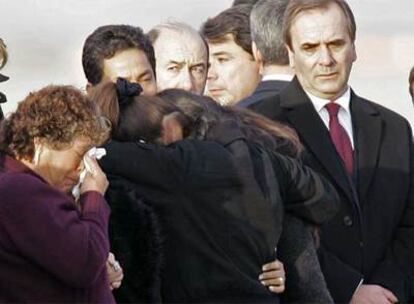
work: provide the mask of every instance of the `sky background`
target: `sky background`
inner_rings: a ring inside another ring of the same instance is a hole
[[[84,40],[96,27],[106,24],[130,24],[140,26],[146,31],[158,23],[168,20],[173,20],[186,22],[197,28],[209,17],[231,6],[232,0],[16,0],[0,0],[0,37],[4,39],[8,47],[10,57],[8,63],[2,72],[12,78],[7,82],[0,84],[0,90],[6,94],[9,101],[2,106],[6,113],[15,110],[18,101],[22,100],[30,91],[36,90],[48,84],[71,84],[83,89],[86,83],[81,67],[81,53]],[[357,38],[356,45],[358,57],[351,74],[350,84],[357,94],[377,102],[405,116],[414,128],[414,108],[410,102],[410,96],[408,92],[408,72],[414,64],[414,0],[348,0],[355,15],[357,24]]]

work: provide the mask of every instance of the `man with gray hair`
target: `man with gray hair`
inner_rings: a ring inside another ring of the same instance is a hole
[[[155,51],[157,84],[158,91],[174,88],[182,89],[188,91],[201,95],[204,91],[207,77],[208,57],[208,50],[205,41],[197,31],[187,24],[178,22],[167,22],[156,26],[149,31],[148,35],[153,45]]]
[[[250,28],[251,32],[253,56],[260,66],[260,71],[262,75],[262,79],[253,94],[239,103],[240,107],[247,107],[264,99],[275,95],[286,86],[289,81],[293,79],[293,72],[289,65],[288,53],[283,40],[282,28],[283,22],[283,16],[289,0],[259,0],[254,6],[250,15]]]

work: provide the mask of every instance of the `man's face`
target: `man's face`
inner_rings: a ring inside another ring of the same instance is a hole
[[[148,95],[156,95],[156,83],[153,71],[150,63],[145,53],[139,49],[131,48],[117,53],[111,58],[104,60],[103,67],[103,80],[107,80],[115,82],[119,76],[133,83],[139,83],[143,89],[143,94]]]
[[[356,58],[355,46],[350,37],[347,27],[346,18],[340,9],[336,4],[331,4],[325,9],[316,9],[304,11],[298,14],[292,23],[290,31],[292,48],[289,48],[290,65],[294,68],[299,81],[304,89],[310,93],[321,98],[334,100],[341,95],[347,89],[347,85],[352,65]]]
[[[233,36],[229,34],[226,41],[215,43],[209,42],[209,60],[210,66],[208,71],[207,84],[207,94],[219,103],[223,105],[233,105],[252,94],[260,81],[259,66],[252,56],[241,47],[235,43]]]
[[[186,34],[182,35],[176,32],[169,30],[163,30],[155,42],[154,46],[156,61],[156,65],[157,85],[158,91],[173,88],[181,89],[192,92],[196,94],[203,94],[207,75],[207,52],[206,47],[201,37]]]

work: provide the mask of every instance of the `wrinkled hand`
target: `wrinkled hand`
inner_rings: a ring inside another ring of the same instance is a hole
[[[351,304],[390,304],[397,303],[398,301],[397,297],[389,290],[378,285],[372,285],[366,284],[368,285],[362,284],[356,291],[353,296],[351,300]]]
[[[263,285],[267,286],[271,292],[278,294],[284,292],[285,288],[285,272],[284,268],[283,263],[276,259],[276,260],[270,263],[263,265],[262,269],[263,273],[259,277],[259,279]]]
[[[115,259],[114,255],[110,252],[108,258],[106,265],[108,277],[110,288],[111,290],[119,288],[121,285],[123,277],[123,271],[121,267],[117,261]]]
[[[87,173],[83,182],[81,186],[80,193],[83,193],[89,191],[99,191],[103,196],[109,184],[105,174],[97,163],[96,159],[92,158],[85,154],[85,160],[90,168],[90,172]]]

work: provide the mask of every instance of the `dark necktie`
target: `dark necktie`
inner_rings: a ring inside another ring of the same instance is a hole
[[[353,152],[351,142],[349,137],[346,131],[343,126],[339,123],[338,116],[340,105],[330,102],[325,106],[329,113],[330,120],[329,121],[329,130],[331,138],[336,148],[336,149],[343,161],[348,175],[352,177],[353,167]]]

